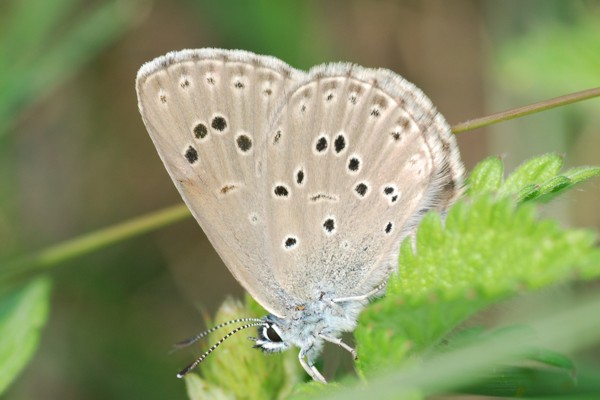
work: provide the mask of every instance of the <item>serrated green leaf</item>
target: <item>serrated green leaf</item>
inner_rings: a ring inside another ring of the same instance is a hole
[[[540,189],[540,185],[538,184],[529,184],[522,188],[518,193],[516,197],[517,197],[517,201],[522,202],[534,199],[540,196],[541,191]]]
[[[535,190],[528,193],[521,192],[517,197],[517,201],[522,202],[534,200],[540,202],[546,202],[550,200],[570,186],[572,186],[572,180],[562,175],[559,176],[553,177],[542,183],[534,185]]]
[[[572,182],[574,184],[582,182],[593,177],[600,176],[600,167],[595,167],[585,166],[583,167],[577,167],[570,169],[563,173],[563,175],[570,179]]]
[[[470,174],[467,180],[467,195],[471,196],[497,191],[502,183],[503,175],[503,163],[500,157],[496,156],[492,156],[485,159],[477,164]]]
[[[547,202],[551,200],[559,194],[569,189],[575,185],[593,177],[600,175],[600,168],[596,167],[581,167],[571,169],[560,175],[551,178],[541,183],[528,185],[520,191],[517,197],[518,201],[523,202],[533,200],[539,202]]]
[[[527,185],[539,183],[543,182],[557,175],[563,163],[562,156],[555,154],[548,154],[539,156],[526,161],[511,174],[500,188],[499,192],[502,194],[516,194]]]
[[[43,278],[38,278],[25,286],[0,295],[0,344],[0,394],[4,392],[10,384],[19,374],[33,355],[39,342],[40,332],[45,324],[48,312],[50,291],[50,282]]]
[[[462,202],[452,207],[448,214],[443,232],[440,232],[439,218],[431,214],[424,219],[417,232],[416,252],[410,257],[404,258],[407,249],[401,253],[399,275],[393,278],[398,280],[398,284],[390,286],[387,292],[412,300],[441,290],[446,299],[463,298],[467,292],[475,290],[484,296],[495,297],[514,292],[518,288],[536,289],[569,277],[575,265],[583,265],[592,252],[595,236],[594,232],[581,230],[562,230],[554,220],[537,220],[533,207],[524,206],[516,207],[510,199],[495,199],[485,196],[474,200],[469,204]]]
[[[467,180],[467,195],[471,197],[484,194],[497,192],[502,195],[515,194],[518,202],[534,201],[539,202],[547,202],[576,184],[584,181],[600,174],[600,167],[582,167],[574,168],[558,176],[563,161],[561,156],[554,154],[548,154],[526,161],[502,184],[503,165],[501,159],[497,157],[490,157],[479,163],[473,170]]]
[[[560,175],[555,177],[551,178],[544,182],[540,184],[540,192],[545,194],[556,193],[571,185],[573,181],[566,176]]]
[[[589,278],[600,276],[600,264],[593,264],[595,236],[592,232],[580,230],[563,230],[552,220],[537,220],[534,207],[526,204],[517,207],[512,199],[483,196],[457,203],[448,212],[444,225],[438,214],[432,213],[425,216],[417,231],[415,244],[406,239],[400,249],[399,272],[390,278],[386,297],[363,312],[355,335],[358,343],[359,359],[358,367],[362,373],[368,375],[379,369],[405,362],[411,355],[422,354],[434,346],[464,319],[491,303],[526,290],[533,290],[562,282],[577,276]]]
[[[426,354],[435,346],[458,324],[468,316],[487,306],[490,302],[479,299],[463,299],[451,301],[443,301],[441,297],[432,294],[428,301],[421,304],[414,304],[406,303],[399,299],[392,301],[390,296],[366,308],[361,315],[358,326],[354,333],[359,357],[356,363],[357,370],[363,377],[369,377],[398,365],[410,363],[418,360],[413,356]]]

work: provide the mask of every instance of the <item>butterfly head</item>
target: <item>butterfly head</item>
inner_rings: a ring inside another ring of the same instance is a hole
[[[255,341],[254,347],[269,353],[280,352],[286,350],[290,347],[290,344],[283,339],[285,336],[282,329],[272,316],[266,316],[264,325],[258,326],[258,336],[255,338],[250,338]]]
[[[355,327],[358,314],[363,306],[363,302],[346,302],[338,304],[324,296],[319,296],[317,300],[292,307],[289,314],[285,317],[279,317],[272,314],[262,318],[263,323],[258,328],[258,334],[256,338],[249,338],[255,342],[255,347],[269,353],[285,351],[291,347],[295,347],[318,354],[324,343],[323,336],[334,337],[339,337],[342,332],[352,331]]]

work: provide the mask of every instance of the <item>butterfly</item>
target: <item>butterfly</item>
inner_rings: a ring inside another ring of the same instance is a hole
[[[444,212],[461,193],[464,171],[455,140],[445,119],[418,88],[390,70],[365,68],[347,63],[322,64],[305,72],[293,68],[278,59],[239,50],[203,49],[172,52],[143,65],[137,76],[136,86],[141,117],[163,162],[178,191],[229,270],[238,281],[270,314],[261,319],[241,318],[216,327],[245,322],[178,374],[179,378],[189,372],[229,336],[250,326],[259,328],[255,346],[266,352],[279,352],[294,346],[299,348],[298,358],[303,368],[315,381],[327,382],[314,364],[325,342],[337,344],[356,357],[355,350],[340,339],[341,333],[355,330],[359,313],[370,300],[384,293],[387,279],[396,267],[400,242],[412,233],[425,213],[430,210]]]

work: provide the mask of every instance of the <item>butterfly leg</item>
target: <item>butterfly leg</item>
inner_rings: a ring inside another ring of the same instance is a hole
[[[367,299],[381,291],[386,286],[387,282],[386,280],[372,290],[365,294],[364,295],[348,297],[333,299],[332,301],[335,303],[354,301],[360,301],[367,300]]]
[[[320,372],[317,369],[310,360],[307,363],[306,356],[307,349],[301,349],[298,355],[299,361],[304,369],[309,375],[314,380],[321,383],[326,384],[327,382]]]
[[[319,334],[319,337],[329,342],[337,345],[343,348],[352,354],[352,355],[355,361],[359,358],[355,349],[344,342],[343,342],[341,338],[337,338],[329,336],[323,334]]]

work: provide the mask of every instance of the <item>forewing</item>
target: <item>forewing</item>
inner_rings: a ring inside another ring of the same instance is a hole
[[[183,198],[210,241],[234,276],[250,294],[270,312],[281,316],[284,312],[281,290],[272,278],[270,248],[265,237],[265,192],[261,169],[265,154],[269,120],[275,106],[305,74],[272,57],[258,56],[248,52],[204,49],[170,53],[144,65],[138,73],[136,84],[139,108],[148,131],[168,172]]]
[[[365,69],[347,64],[332,64],[313,68],[309,73],[309,78],[286,98],[274,117],[268,148],[266,175],[269,179],[272,210],[268,214],[273,244],[275,279],[288,291],[305,300],[315,299],[322,293],[343,297],[365,294],[382,282],[396,264],[400,240],[414,229],[424,212],[433,208],[444,211],[459,194],[463,179],[463,171],[454,137],[445,121],[419,89],[390,71]]]

